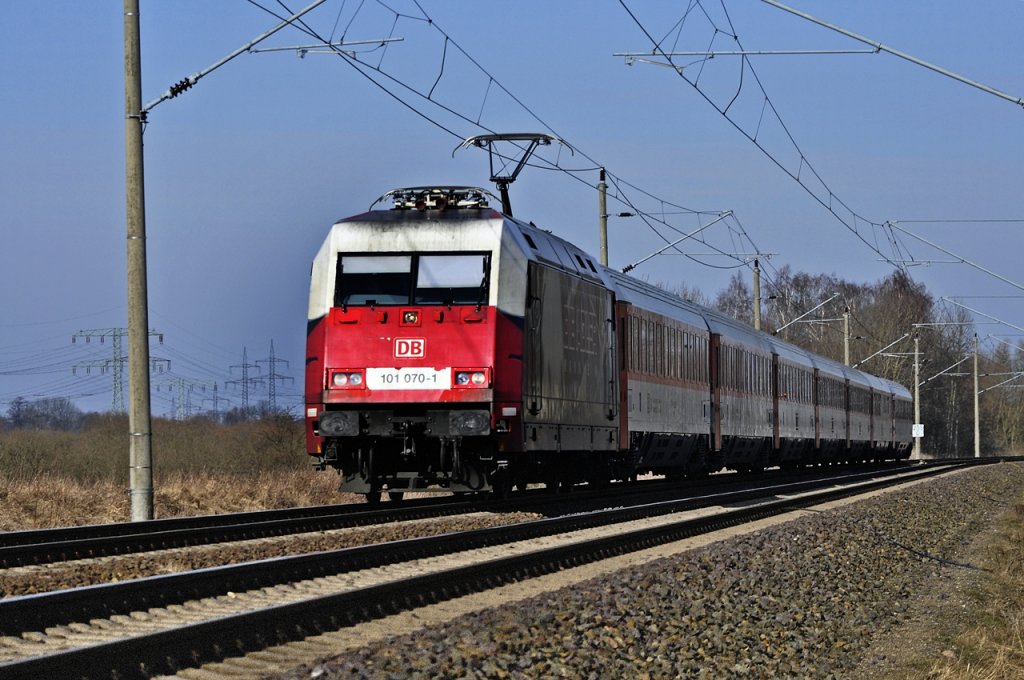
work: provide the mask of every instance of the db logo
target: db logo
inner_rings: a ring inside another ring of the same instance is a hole
[[[425,340],[421,338],[395,338],[395,358],[423,358],[425,355]]]

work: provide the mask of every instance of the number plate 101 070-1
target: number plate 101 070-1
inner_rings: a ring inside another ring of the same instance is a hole
[[[366,373],[366,388],[373,390],[434,390],[451,388],[451,368],[437,370],[430,368],[416,368],[367,368]]]

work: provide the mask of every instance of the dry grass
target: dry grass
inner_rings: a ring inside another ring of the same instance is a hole
[[[160,518],[354,502],[362,502],[362,497],[337,492],[338,478],[336,474],[303,468],[299,470],[235,474],[200,472],[176,472],[154,477],[154,515]],[[41,474],[17,479],[0,478],[0,531],[119,522],[130,520],[128,487],[112,480],[76,480],[64,477]]]
[[[154,512],[157,517],[208,514],[362,501],[362,497],[337,493],[338,475],[331,472],[314,472],[304,451],[302,424],[283,418],[226,426],[206,421],[153,421]],[[0,432],[0,531],[125,521],[129,520],[127,419],[122,416],[94,416],[81,433],[22,431]]]
[[[956,653],[945,653],[943,660],[933,665],[927,678],[941,680],[1003,680],[1024,678],[1024,503],[1017,503],[1000,524],[998,534],[985,551],[984,564],[990,571],[977,592],[972,593],[972,602],[967,613],[971,623],[957,635],[954,645]]]

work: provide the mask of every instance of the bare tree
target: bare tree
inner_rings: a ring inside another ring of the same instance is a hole
[[[71,400],[63,397],[42,399],[30,401],[20,397],[12,401],[8,409],[8,420],[11,428],[42,430],[54,430],[67,431],[80,429],[84,415],[74,404]]]
[[[735,319],[750,323],[752,318],[753,302],[753,294],[750,287],[742,273],[738,271],[733,274],[726,288],[718,293],[715,299],[714,307],[723,313]]]

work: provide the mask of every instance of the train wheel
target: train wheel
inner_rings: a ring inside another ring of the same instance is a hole
[[[511,473],[506,469],[500,469],[493,473],[490,480],[493,497],[499,499],[507,499],[511,496],[513,488],[513,479]]]
[[[404,491],[389,491],[388,494],[389,500],[396,502],[402,501],[404,497]]]
[[[372,505],[379,505],[381,498],[381,491],[372,491],[365,494],[367,504]]]

